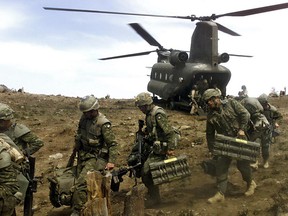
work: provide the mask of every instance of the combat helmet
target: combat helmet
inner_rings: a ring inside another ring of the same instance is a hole
[[[242,90],[246,90],[248,88],[244,85],[242,85],[241,88]]]
[[[10,120],[14,118],[14,113],[15,113],[13,109],[9,106],[5,104],[1,103],[0,104],[0,119],[3,120]]]
[[[135,99],[135,106],[139,106],[138,107],[140,106],[149,105],[153,103],[153,101],[151,95],[147,92],[143,92],[139,94],[138,94]]]
[[[216,89],[212,88],[211,89],[207,89],[203,94],[202,99],[207,102],[210,98],[215,97],[220,97],[221,95],[220,96],[220,91]]]
[[[86,97],[82,98],[79,104],[79,108],[81,112],[87,112],[91,110],[98,110],[100,106],[99,107],[99,103],[98,100],[92,95],[88,95],[90,96],[84,96]]]
[[[264,93],[262,94],[258,97],[258,101],[262,104],[268,103],[268,95],[267,95]]]

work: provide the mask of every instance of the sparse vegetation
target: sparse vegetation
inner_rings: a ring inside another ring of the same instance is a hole
[[[276,105],[283,114],[284,118],[280,124],[281,134],[271,146],[271,167],[267,169],[260,168],[253,173],[258,187],[254,196],[247,198],[242,193],[246,188],[242,181],[241,176],[235,166],[231,166],[229,179],[232,185],[224,203],[213,205],[206,204],[207,199],[216,192],[215,179],[205,174],[199,164],[208,157],[205,136],[205,117],[192,116],[188,113],[171,110],[167,110],[169,118],[174,126],[181,126],[182,138],[176,154],[185,154],[189,156],[189,163],[192,173],[191,177],[161,186],[161,194],[164,202],[154,209],[147,209],[147,215],[222,215],[259,215],[264,216],[268,215],[287,214],[287,190],[288,172],[287,159],[288,151],[287,132],[288,128],[287,121],[287,108],[288,96],[271,99],[272,104]],[[9,104],[17,113],[16,117],[21,122],[25,124],[44,140],[45,146],[36,153],[36,174],[39,178],[38,190],[34,197],[35,216],[47,215],[52,216],[65,216],[71,213],[69,207],[53,208],[49,200],[49,186],[47,178],[55,168],[65,166],[71,153],[74,142],[74,134],[81,114],[77,107],[79,98],[47,95],[39,95],[16,92],[0,93],[1,102]],[[133,134],[138,130],[138,119],[143,119],[142,113],[135,108],[133,99],[119,100],[109,98],[100,100],[101,110],[112,121],[113,127],[119,143],[119,157],[118,166],[125,165],[127,156],[130,152],[134,138]],[[126,175],[120,188],[120,192],[112,193],[112,200],[113,216],[120,216],[123,212],[125,193],[134,185],[134,181]],[[48,156],[60,153],[64,156],[56,160],[52,160]],[[20,205],[17,209],[17,215],[24,215]]]

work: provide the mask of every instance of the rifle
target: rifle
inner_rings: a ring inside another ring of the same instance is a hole
[[[77,152],[77,147],[76,149],[74,146],[73,151],[69,158],[68,162],[66,166],[66,168],[71,167],[73,166],[74,162]]]
[[[141,166],[141,163],[139,163],[133,166],[123,167],[122,167],[117,170],[113,170],[111,173],[112,175],[111,186],[111,190],[115,192],[119,191],[120,183],[123,182],[123,176],[129,172],[129,171],[133,173],[135,172],[135,168]],[[135,185],[137,184],[136,177],[135,179]]]
[[[33,209],[32,211],[33,203],[33,192],[34,194],[37,190],[37,180],[33,177],[35,177],[35,164],[36,160],[35,157],[31,156],[28,157],[29,165],[29,169],[26,170],[26,177],[29,182],[29,184],[26,193],[24,203],[24,216],[32,216],[33,214]]]
[[[139,119],[138,122],[138,131],[136,133],[136,140],[135,142],[137,146],[138,144],[138,153],[139,157],[138,159],[139,161],[137,162],[142,164],[147,158],[143,158],[143,149],[142,149],[144,145],[144,139],[145,135],[143,131],[142,130],[144,126],[144,121]]]
[[[122,167],[118,169],[120,170],[113,170],[111,174],[112,174],[111,189],[113,191],[119,191],[120,183],[123,182],[123,176],[129,172],[130,171],[129,177],[131,178],[133,175],[135,178],[135,186],[137,183],[137,177],[140,178],[141,176],[141,170],[142,164],[146,161],[148,154],[143,154],[146,152],[143,152],[144,140],[145,135],[142,129],[144,125],[144,121],[142,120],[138,120],[138,130],[136,133],[135,145],[134,146],[131,153],[128,158],[128,167]]]

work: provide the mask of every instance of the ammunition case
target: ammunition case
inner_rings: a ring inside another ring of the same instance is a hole
[[[214,155],[227,156],[237,159],[239,159],[248,160],[255,163],[260,154],[260,143],[254,142],[249,141],[230,137],[219,134],[216,134],[215,139],[214,147],[213,149],[213,153]]]
[[[158,162],[150,163],[149,165],[151,174],[152,174],[153,183],[154,185],[158,185],[182,179],[191,175],[191,173],[189,169],[189,165],[187,161],[187,157],[186,155],[182,155],[178,157],[169,158],[169,159]]]

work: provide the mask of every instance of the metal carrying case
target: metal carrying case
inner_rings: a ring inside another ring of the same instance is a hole
[[[191,173],[189,169],[189,165],[187,161],[187,156],[185,155],[181,155],[181,156],[170,158],[166,160],[158,162],[150,163],[149,165],[153,180],[153,185],[158,185],[170,182],[181,179],[187,177],[191,175]]]
[[[216,134],[215,139],[215,141],[213,150],[213,154],[216,155],[229,156],[233,158],[239,159],[248,160],[255,163],[260,154],[260,143],[254,142],[249,141],[230,137],[219,134]]]

